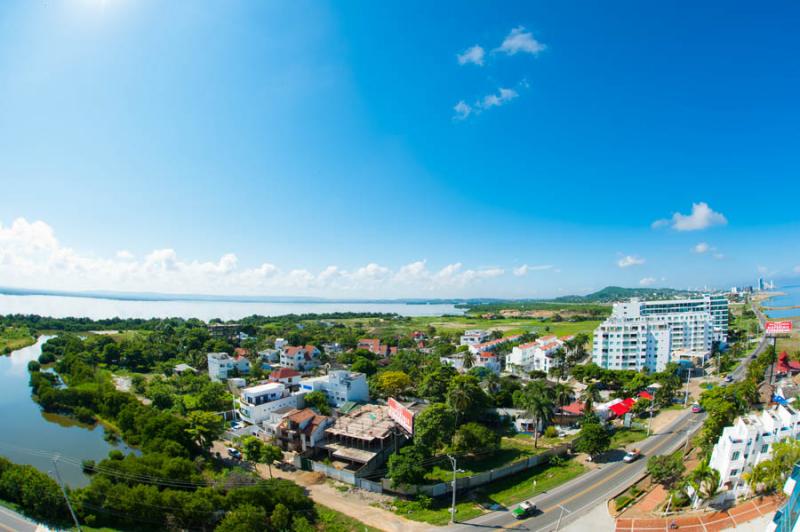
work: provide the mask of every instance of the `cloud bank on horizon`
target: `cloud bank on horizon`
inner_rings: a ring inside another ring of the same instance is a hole
[[[240,267],[238,256],[232,253],[223,254],[217,261],[185,260],[172,248],[156,249],[139,258],[127,250],[120,250],[111,257],[98,257],[81,253],[60,243],[53,228],[43,221],[30,222],[19,217],[9,226],[0,225],[0,285],[16,287],[69,290],[153,291],[171,293],[199,293],[219,295],[273,295],[277,296],[324,295],[386,297],[449,296],[474,286],[485,280],[504,276],[507,270],[499,267],[470,268],[458,261],[436,269],[429,268],[425,260],[417,260],[394,269],[372,262],[353,269],[344,269],[332,264],[317,272],[302,268],[285,269],[268,262],[249,268]],[[530,271],[549,270],[552,266],[523,266],[514,269],[515,276],[525,276]]]

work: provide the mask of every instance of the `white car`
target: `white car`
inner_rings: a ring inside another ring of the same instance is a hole
[[[637,449],[633,449],[629,451],[628,451],[625,456],[624,455],[623,461],[627,463],[630,463],[638,459],[641,454],[641,451]]]

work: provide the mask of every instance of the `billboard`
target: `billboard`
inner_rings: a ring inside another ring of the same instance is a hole
[[[390,397],[387,402],[389,410],[388,409],[389,416],[407,432],[413,435],[413,423],[414,413],[399,402]]]
[[[792,329],[792,321],[777,321],[773,322],[766,322],[765,330],[767,335],[787,334],[791,333]]]

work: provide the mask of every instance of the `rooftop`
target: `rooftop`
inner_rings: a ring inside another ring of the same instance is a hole
[[[325,430],[329,435],[342,436],[369,441],[387,438],[395,426],[395,422],[389,417],[388,408],[380,405],[366,404],[338,418],[333,426]]]

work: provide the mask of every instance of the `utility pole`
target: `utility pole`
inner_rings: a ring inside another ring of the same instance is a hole
[[[453,468],[452,491],[452,495],[451,516],[450,523],[455,525],[456,519],[456,475],[457,473],[456,460],[455,456],[447,455],[451,462]]]
[[[655,400],[655,395],[652,395],[652,397],[650,400],[649,416],[648,423],[647,436],[649,437],[651,433],[651,429],[653,414],[653,408]]]
[[[691,366],[690,368],[688,368],[685,394],[685,398],[684,407],[688,406],[689,388],[689,383],[691,375],[692,370]]]
[[[65,500],[78,532],[81,532],[81,528],[79,522],[70,502],[68,497],[64,486],[58,469],[57,462],[59,458],[59,454],[56,454],[52,461],[54,465],[54,469],[56,478]]]
[[[559,507],[561,509],[555,530],[555,532],[559,531],[561,521],[563,517],[565,511],[568,513],[572,513],[560,504]]]

